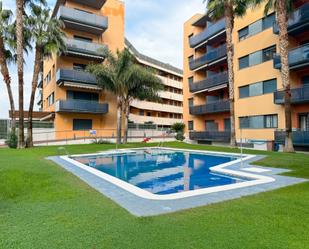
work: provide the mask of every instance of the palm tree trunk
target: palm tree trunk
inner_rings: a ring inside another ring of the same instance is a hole
[[[15,134],[16,132],[16,126],[15,107],[14,100],[12,91],[11,86],[11,79],[9,73],[5,56],[5,51],[4,42],[2,37],[0,37],[0,63],[1,73],[3,77],[4,81],[6,85],[9,99],[11,112],[11,132]]]
[[[229,90],[230,110],[230,114],[231,134],[230,145],[234,147],[238,144],[236,144],[235,123],[235,119],[234,102],[234,73],[233,64],[234,52],[232,39],[232,35],[234,23],[234,17],[233,8],[227,4],[225,7],[226,32],[226,36],[227,56],[228,72]]]
[[[130,109],[130,105],[129,101],[126,101],[125,104],[124,108],[125,116],[125,120],[124,135],[123,142],[125,145],[128,141],[128,127],[129,119]]]
[[[36,91],[38,83],[39,74],[41,70],[41,62],[42,60],[41,49],[40,47],[36,47],[35,52],[35,57],[33,75],[32,84],[32,88],[30,100],[28,116],[28,122],[27,143],[27,147],[33,147],[33,112],[35,96]]]
[[[122,102],[120,97],[117,97],[117,140],[117,144],[121,144],[122,132]]]
[[[24,0],[16,0],[16,32],[17,48],[16,53],[17,51],[17,66],[18,76],[19,98],[19,125],[18,148],[23,148],[25,147],[24,138],[24,104],[23,97],[24,99],[23,84],[24,84],[23,79],[23,24]]]
[[[288,37],[287,26],[288,16],[286,6],[286,1],[277,1],[277,15],[279,30],[279,50],[281,58],[281,74],[282,82],[285,92],[285,99],[284,103],[285,113],[285,126],[286,132],[284,152],[294,152],[294,149],[292,139],[292,122],[291,101],[290,78],[289,72],[288,53],[288,48],[289,42]]]

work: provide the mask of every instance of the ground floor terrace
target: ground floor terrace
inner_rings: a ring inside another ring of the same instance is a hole
[[[57,147],[38,147],[24,151],[20,150],[0,149],[0,208],[1,212],[0,227],[0,248],[7,248],[156,248],[274,248],[305,248],[308,244],[309,218],[308,207],[309,203],[308,182],[303,183],[271,191],[174,213],[157,216],[140,218],[132,215],[124,209],[92,188],[75,176],[51,161],[44,158],[57,155]],[[292,154],[246,150],[245,153],[266,156],[253,164],[261,166],[290,169],[282,175],[309,179],[308,154]],[[114,149],[114,145],[77,145],[64,147],[71,154],[93,153],[110,149]],[[221,152],[240,152],[236,149],[201,145],[192,145],[181,143],[167,143],[168,147]],[[129,144],[121,148],[133,148],[143,146],[146,144]]]

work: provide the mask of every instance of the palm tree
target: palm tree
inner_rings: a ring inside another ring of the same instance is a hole
[[[234,97],[234,70],[233,65],[234,53],[232,37],[234,26],[234,21],[236,17],[240,17],[244,16],[248,7],[249,0],[204,0],[204,2],[207,2],[208,15],[214,20],[218,20],[220,18],[224,17],[226,24],[226,38],[227,54],[228,74],[229,88],[230,110],[231,132],[231,140],[230,142],[231,146],[236,146],[235,123]]]
[[[3,9],[2,2],[1,0],[0,2],[0,63],[1,73],[2,75],[7,88],[12,118],[11,119],[12,122],[11,127],[11,131],[14,135],[16,131],[16,126],[15,107],[13,95],[11,85],[11,79],[10,74],[8,68],[8,62],[12,60],[13,59],[10,52],[6,49],[5,44],[5,40],[7,36],[7,34],[12,16],[12,11]]]
[[[24,93],[23,89],[24,81],[24,73],[23,68],[24,58],[23,54],[24,46],[24,25],[25,9],[26,5],[34,2],[38,2],[42,4],[46,4],[46,0],[16,0],[16,40],[17,46],[16,44],[17,66],[18,79],[19,105],[19,129],[18,148],[25,148],[24,135]]]
[[[88,71],[96,76],[98,84],[102,89],[110,92],[117,96],[117,144],[121,143],[123,112],[128,116],[129,110],[129,105],[133,97],[139,96],[139,99],[145,99],[156,98],[156,89],[161,89],[161,87],[156,85],[156,83],[161,84],[160,80],[154,76],[148,69],[144,69],[134,64],[134,58],[127,49],[126,49],[121,52],[117,51],[116,56],[109,51],[106,52],[106,61],[104,64],[90,65],[87,68]],[[127,123],[126,121],[125,130],[125,134],[127,134]],[[126,142],[126,137],[124,141]]]
[[[128,129],[130,109],[131,104],[134,99],[140,100],[155,101],[160,102],[161,99],[158,93],[164,89],[162,81],[156,76],[154,71],[148,68],[140,66],[141,65],[134,64],[134,57],[132,56],[132,65],[128,73],[129,79],[126,84],[126,89],[124,99],[123,108],[125,116],[125,122],[123,143],[127,144],[128,136]]]
[[[44,57],[51,57],[53,53],[60,53],[66,51],[66,47],[64,39],[66,34],[62,31],[63,25],[62,21],[51,17],[50,14],[50,9],[46,8],[44,9],[39,5],[31,4],[31,14],[27,17],[26,21],[26,25],[28,30],[32,33],[31,39],[34,44],[35,49],[34,66],[33,71],[32,86],[29,109],[28,118],[27,147],[33,147],[33,135],[32,126],[34,101],[40,72],[42,76],[43,65],[42,67]]]
[[[282,82],[285,92],[284,104],[285,112],[285,127],[286,131],[284,152],[294,152],[292,137],[292,122],[291,99],[290,72],[288,60],[288,52],[289,40],[287,28],[288,28],[288,23],[289,15],[293,9],[293,0],[253,0],[253,7],[265,3],[264,12],[266,16],[270,10],[275,10],[279,29],[279,53],[281,57],[281,74]]]

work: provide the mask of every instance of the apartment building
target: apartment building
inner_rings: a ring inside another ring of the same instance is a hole
[[[85,130],[95,130],[103,136],[107,136],[115,133],[116,125],[116,97],[111,94],[103,92],[97,85],[95,77],[85,72],[86,66],[90,63],[98,63],[103,62],[104,58],[102,51],[105,46],[113,52],[124,49],[124,16],[125,12],[124,3],[118,0],[89,0],[85,1],[77,0],[57,0],[53,13],[53,16],[62,20],[65,26],[64,30],[66,37],[67,53],[44,60],[43,79],[38,87],[41,87],[39,101],[41,105],[41,110],[50,113],[42,120],[53,120],[56,134],[56,139],[62,139],[85,136]]]
[[[177,122],[183,122],[183,88],[182,79],[183,71],[169,64],[161,62],[148,56],[141,54],[126,38],[125,43],[126,48],[134,55],[139,65],[153,69],[164,84],[164,90],[159,93],[159,94],[163,101],[159,103],[135,100],[131,103],[129,120],[135,124],[154,124],[161,128],[169,128],[173,124]]]
[[[284,144],[285,117],[284,108],[284,95],[280,72],[280,60],[278,44],[278,27],[276,23],[276,14],[270,12],[266,17],[264,13],[264,6],[260,8],[249,9],[245,17],[235,19],[233,35],[234,51],[234,64],[235,80],[234,85],[236,134],[237,142],[241,140],[249,146],[257,148],[271,149],[273,143]],[[193,141],[201,143],[227,143],[230,139],[230,116],[228,80],[226,60],[226,35],[224,19],[214,22],[206,15],[196,14],[184,24],[184,119],[187,125],[186,135]],[[293,142],[296,147],[309,146],[309,1],[299,0],[294,2],[295,10],[291,15],[288,25],[289,41],[289,58],[292,93],[292,112]]]

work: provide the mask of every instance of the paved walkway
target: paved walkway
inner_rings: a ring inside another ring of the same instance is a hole
[[[262,156],[258,156],[253,159],[247,160],[243,166],[239,164],[235,164],[227,167],[227,169],[232,169],[240,171],[248,172],[250,171],[260,175],[270,176],[276,180],[274,182],[236,189],[222,191],[214,193],[210,193],[192,197],[186,197],[182,199],[170,200],[151,200],[142,198],[131,193],[109,182],[66,161],[58,157],[50,157],[48,158],[83,180],[85,182],[90,186],[117,203],[135,216],[151,216],[173,212],[220,202],[255,194],[280,188],[307,181],[306,179],[303,179],[278,175],[279,174],[289,171],[285,169],[271,168],[250,165],[250,162],[263,158]]]

